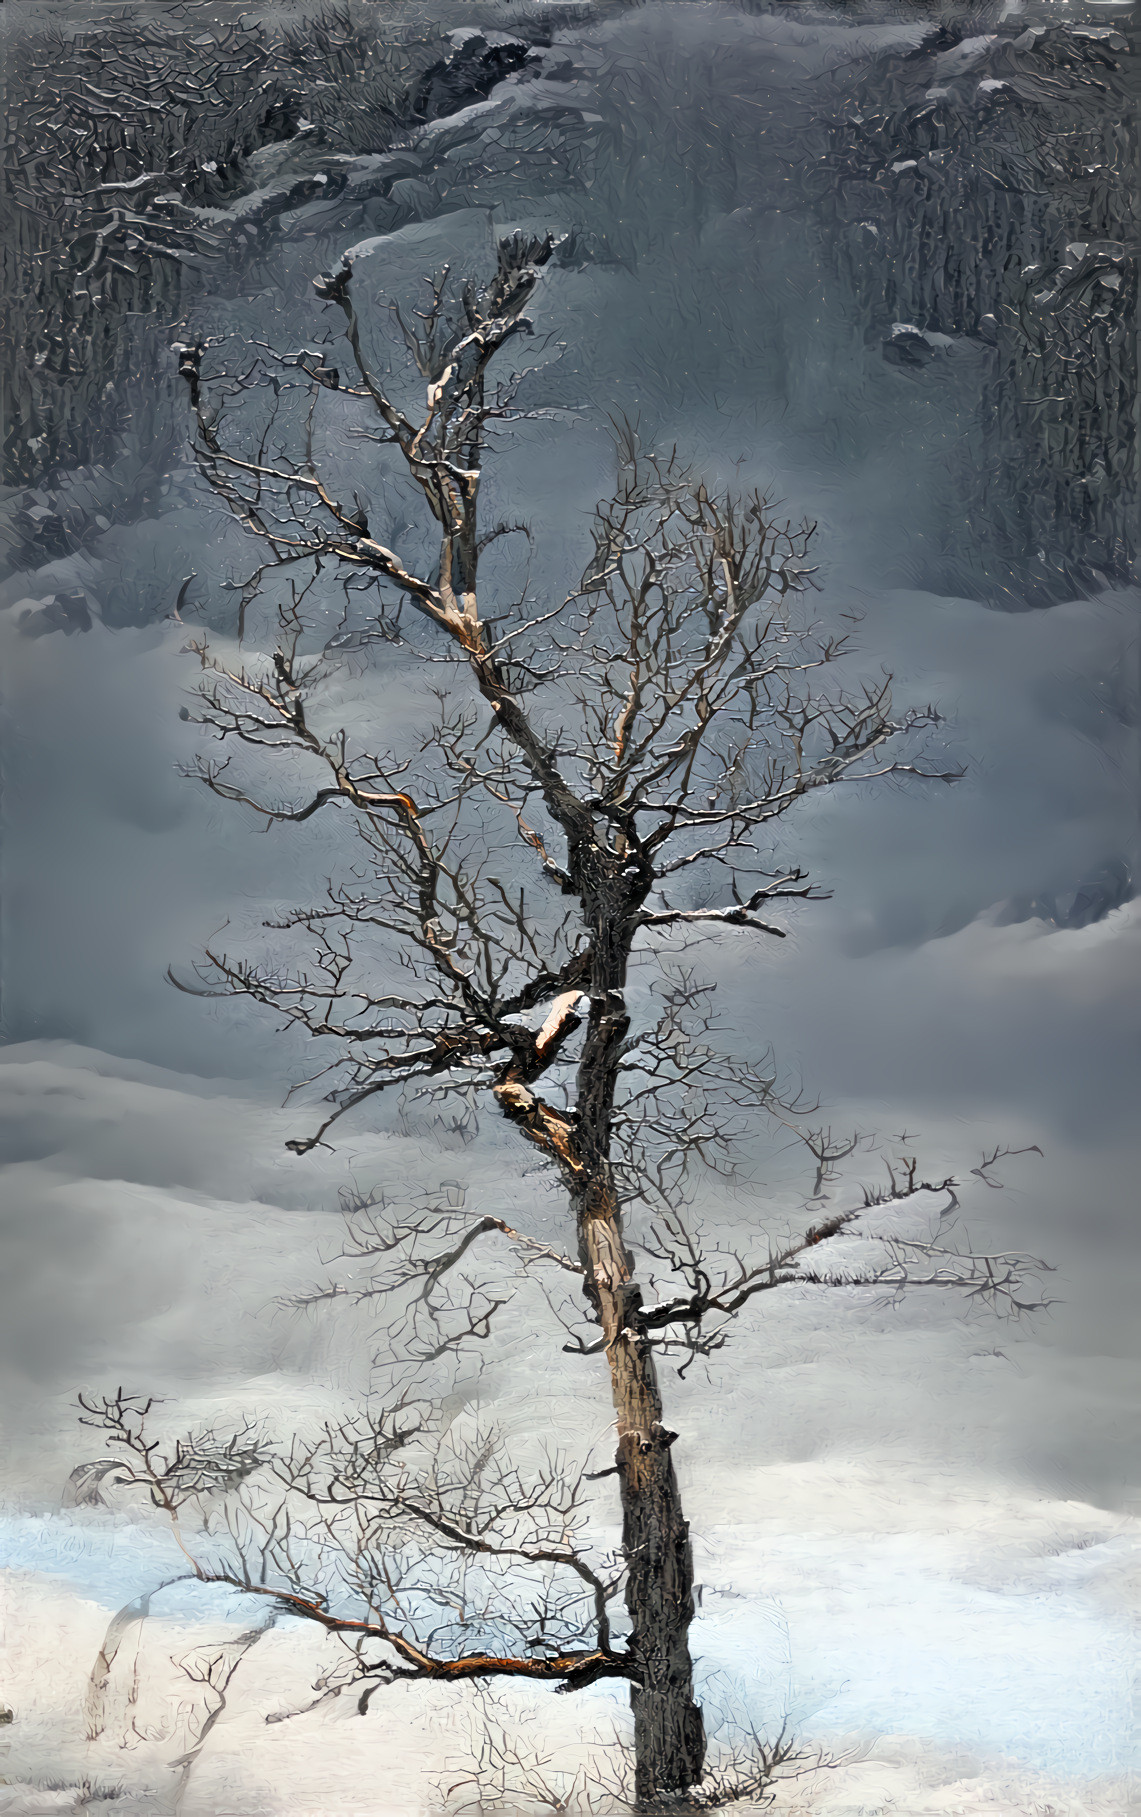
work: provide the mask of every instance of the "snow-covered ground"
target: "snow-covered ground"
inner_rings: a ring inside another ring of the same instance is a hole
[[[890,1462],[762,1467],[721,1478],[720,1498],[749,1515],[704,1529],[698,1550],[704,1608],[694,1637],[707,1679],[706,1706],[788,1714],[808,1753],[817,1746],[831,1765],[783,1787],[778,1807],[822,1814],[977,1813],[979,1817],[1125,1817],[1138,1750],[1133,1715],[1138,1524],[1083,1504],[996,1493],[993,1485],[954,1483]],[[169,1659],[234,1630],[242,1611],[192,1585],[158,1596],[137,1654],[120,1663],[107,1735],[92,1745],[82,1741],[83,1692],[113,1606],[178,1569],[178,1552],[145,1532],[98,1518],[10,1518],[0,1529],[0,1544],[11,1567],[5,1607],[6,1695],[18,1718],[9,1729],[0,1811],[70,1810],[67,1793],[41,1803],[15,1789],[40,1777],[121,1784],[153,1795],[188,1742],[178,1707],[189,1695]],[[264,1718],[307,1702],[323,1656],[299,1626],[288,1625],[259,1644],[233,1683],[228,1709],[191,1774],[182,1806],[188,1817],[215,1812],[408,1817],[430,1805],[435,1778],[463,1767],[465,1715],[456,1694],[389,1690],[362,1721],[338,1705],[268,1726]],[[582,1728],[604,1734],[614,1705],[601,1693],[570,1711],[563,1699],[523,1702],[547,1747],[575,1759]]]
[[[702,1598],[696,1641],[710,1709],[744,1706],[771,1724],[786,1713],[797,1733],[841,1762],[788,1786],[789,1809],[822,1812],[1123,1814],[1137,1753],[1133,1698],[1140,1521],[1020,1476],[1011,1436],[1043,1419],[1114,1429],[1114,1399],[1091,1362],[1060,1358],[1042,1338],[938,1313],[803,1300],[773,1305],[736,1340],[733,1393],[717,1378],[670,1386]],[[241,1409],[269,1419],[307,1417],[353,1388],[351,1361],[273,1308],[274,1295],[305,1285],[331,1220],[320,1204],[329,1182],[279,1158],[286,1113],[237,1089],[53,1042],[8,1051],[0,1068],[0,1116],[32,1292],[10,1331],[21,1373],[9,1372],[9,1407],[35,1416],[12,1420],[12,1483],[27,1485],[0,1527],[5,1578],[2,1699],[16,1718],[0,1732],[3,1811],[69,1810],[67,1785],[123,1783],[151,1799],[173,1783],[194,1703],[171,1658],[238,1630],[250,1616],[223,1593],[182,1582],[156,1596],[136,1661],[126,1649],[117,1662],[104,1737],[84,1742],[84,1689],[111,1614],[185,1565],[168,1533],[139,1511],[60,1510],[58,1494],[71,1467],[102,1448],[69,1414],[73,1386],[142,1382],[178,1398],[171,1417],[192,1419]],[[268,1726],[264,1718],[305,1704],[326,1657],[299,1625],[284,1623],[251,1653],[184,1792],[184,1817],[226,1812],[401,1817],[427,1807],[435,1777],[463,1754],[464,1704],[455,1694],[389,1691],[362,1721],[338,1704]],[[579,1446],[604,1435],[607,1414],[599,1383],[568,1385],[546,1373],[543,1424]],[[534,1711],[544,1739],[574,1758],[580,1728],[604,1730],[614,1705],[601,1691],[576,1703],[545,1697]],[[509,1436],[535,1424],[535,1350],[522,1377],[512,1364],[486,1385],[493,1413]],[[397,1178],[416,1166],[416,1148],[391,1137],[360,1141],[354,1164]],[[505,1190],[493,1151],[472,1192]],[[519,1219],[533,1190],[522,1180],[506,1189]],[[55,1779],[54,1802],[36,1803],[28,1786]],[[1045,1382],[1050,1414],[1026,1391]]]

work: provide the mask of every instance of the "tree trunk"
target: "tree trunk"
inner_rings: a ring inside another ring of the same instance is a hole
[[[637,1461],[650,1465],[634,1483],[635,1469],[619,1465],[623,1511],[623,1543],[629,1571],[626,1598],[632,1624],[631,1648],[642,1666],[642,1684],[631,1689],[635,1731],[635,1794],[640,1805],[683,1796],[702,1776],[705,1747],[703,1716],[693,1697],[693,1672],[688,1635],[694,1614],[692,1549],[669,1449],[670,1435],[659,1433],[651,1453]]]
[[[621,889],[616,871],[627,859],[624,849],[599,861],[600,842],[578,857],[594,873],[584,894],[593,940],[591,1003],[577,1075],[576,1149],[581,1172],[573,1196],[586,1295],[594,1308],[605,1339],[618,1435],[616,1461],[623,1515],[623,1549],[627,1567],[626,1604],[631,1624],[629,1646],[641,1674],[631,1693],[635,1730],[635,1796],[640,1809],[681,1801],[702,1775],[705,1745],[703,1716],[693,1697],[693,1670],[687,1635],[694,1616],[692,1551],[670,1450],[676,1435],[663,1427],[661,1397],[651,1344],[641,1319],[642,1296],[623,1235],[620,1203],[611,1161],[613,1111],[629,1021],[624,999],[634,921],[648,881],[644,876]]]
[[[630,1648],[641,1668],[641,1681],[630,1694],[635,1724],[636,1798],[643,1807],[682,1797],[702,1775],[705,1741],[702,1714],[693,1697],[693,1672],[687,1634],[694,1615],[692,1552],[670,1449],[676,1435],[663,1427],[661,1398],[652,1351],[640,1324],[641,1290],[631,1281],[632,1263],[622,1237],[618,1203],[607,1171],[584,1195],[579,1207],[580,1242],[590,1296],[597,1306],[607,1346],[618,1432],[617,1465],[623,1514],[623,1548],[628,1567],[626,1603],[631,1622]]]

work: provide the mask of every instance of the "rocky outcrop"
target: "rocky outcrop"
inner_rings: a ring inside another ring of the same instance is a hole
[[[535,59],[533,46],[521,38],[469,29],[451,33],[452,48],[448,54],[425,70],[409,91],[405,112],[409,122],[427,122],[451,115],[486,98],[493,86],[508,75],[520,72]]]

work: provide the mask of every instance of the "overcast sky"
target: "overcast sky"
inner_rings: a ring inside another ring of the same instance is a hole
[[[1136,1503],[1137,1067],[1141,916],[1130,901],[1087,927],[1055,927],[1040,910],[1137,854],[1137,597],[1127,591],[1032,612],[1002,613],[938,580],[964,571],[957,465],[970,437],[978,366],[969,347],[918,373],[885,364],[779,195],[759,130],[781,124],[789,73],[833,53],[839,34],[699,8],[647,8],[593,39],[594,59],[677,81],[680,56],[722,120],[737,187],[700,233],[668,218],[636,269],[589,267],[548,276],[540,323],[568,345],[558,371],[575,408],[568,420],[525,427],[489,482],[489,510],[527,515],[538,529],[537,586],[571,574],[586,512],[607,481],[606,410],[637,411],[650,441],[680,444],[720,482],[760,483],[818,521],[819,613],[860,612],[860,662],[894,670],[902,702],[938,701],[947,715],[946,748],[969,766],[961,784],[842,792],[801,817],[787,848],[833,895],[789,917],[790,939],[765,945],[734,931],[704,957],[734,1029],[799,1072],[839,1126],[916,1134],[933,1169],[967,1171],[994,1142],[1044,1150],[1008,1165],[1004,1192],[964,1192],[964,1221],[988,1246],[1031,1249],[1054,1264],[1052,1312],[1016,1330],[940,1307],[766,1306],[742,1333],[731,1363],[671,1389],[693,1519],[725,1584],[746,1576],[759,1539],[797,1633],[807,1701],[833,1705],[833,1727],[869,1725],[1006,1751],[1060,1771],[1106,1773],[1122,1758],[1113,1723],[1046,1745],[1026,1712],[1063,1693],[1062,1663],[1094,1618],[1070,1583],[1074,1624],[1018,1643],[1059,1665],[1010,1693],[1011,1602],[992,1633],[973,1601],[1014,1590],[997,1560],[1037,1507],[1112,1552]],[[83,1447],[68,1410],[77,1385],[155,1387],[196,1407],[284,1407],[353,1385],[354,1357],[273,1309],[274,1298],[311,1280],[345,1179],[467,1180],[473,1202],[550,1220],[514,1141],[486,1120],[479,1144],[455,1152],[346,1120],[336,1156],[296,1161],[282,1144],[313,1121],[306,1105],[279,1106],[300,1054],[259,1015],[178,995],[162,978],[168,961],[185,967],[216,928],[316,890],[331,847],[318,829],[256,829],[177,774],[194,738],[176,715],[193,667],[179,625],[22,638],[10,606],[69,577],[17,576],[0,589],[5,727],[3,955],[7,1049],[0,1056],[6,1246],[0,1313],[15,1508],[49,1511]],[[95,594],[117,576],[149,598],[159,622],[190,565],[206,601],[234,555],[217,517],[190,493],[163,522],[114,532],[81,577]],[[840,1694],[867,1634],[858,1610],[891,1602],[876,1571],[897,1583],[953,1582],[954,1615],[931,1602],[958,1665],[953,1696],[905,1636],[886,1643],[883,1683]],[[481,207],[405,231],[361,263],[370,287],[398,289],[443,260],[476,257],[488,231]],[[298,276],[296,296],[212,305],[214,319],[290,334],[310,309]],[[522,1341],[484,1386],[510,1422],[544,1358]],[[893,1534],[940,1525],[976,1536],[962,1570],[918,1551],[901,1561]],[[732,1230],[761,1219],[788,1172],[779,1153],[763,1161],[753,1196],[714,1209]],[[797,1598],[796,1583],[835,1570],[834,1608],[856,1596],[850,1643]],[[602,1384],[586,1396],[545,1374],[551,1405],[585,1433],[606,1420]],[[404,680],[382,668],[357,693],[388,724],[409,705]],[[989,1675],[1012,1707],[988,1726],[968,1687]],[[763,110],[746,145],[742,96]]]

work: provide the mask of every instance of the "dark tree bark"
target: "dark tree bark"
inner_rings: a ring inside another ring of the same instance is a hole
[[[590,1012],[578,1073],[579,1136],[587,1181],[573,1199],[587,1294],[606,1341],[618,1435],[616,1465],[623,1517],[622,1540],[627,1569],[626,1604],[630,1620],[629,1649],[639,1674],[630,1694],[635,1724],[636,1795],[647,1803],[685,1793],[702,1778],[706,1743],[702,1715],[695,1702],[689,1632],[694,1615],[692,1547],[671,1452],[676,1434],[666,1429],[651,1341],[641,1322],[642,1293],[634,1278],[634,1263],[624,1240],[620,1205],[611,1167],[612,1122],[621,1047],[631,1025],[624,1000],[630,936],[645,890],[624,902],[620,876],[611,876],[600,893],[593,926],[595,959]],[[619,852],[609,868],[616,872],[627,854]]]

